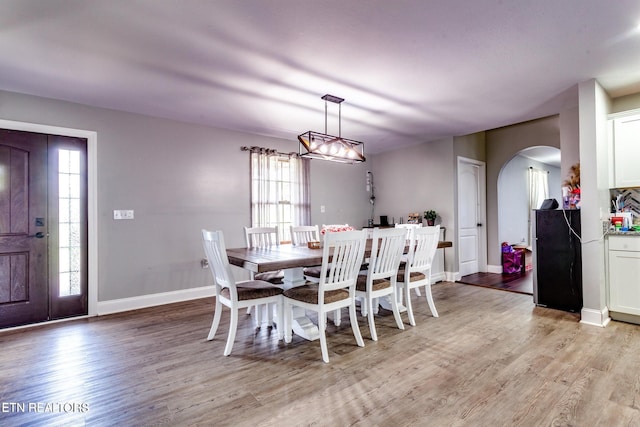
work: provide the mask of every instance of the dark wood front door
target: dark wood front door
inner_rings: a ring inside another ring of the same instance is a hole
[[[48,282],[47,196],[47,135],[7,130],[0,130],[0,326],[11,326],[42,321],[48,319]]]
[[[28,324],[64,317],[87,314],[87,280],[86,255],[87,251],[86,180],[86,140],[11,130],[0,130],[0,328]],[[75,164],[73,174],[64,173],[60,152],[64,156],[73,151]],[[65,206],[70,206],[75,210],[71,213],[65,212]],[[73,240],[73,244],[67,244],[65,240]]]

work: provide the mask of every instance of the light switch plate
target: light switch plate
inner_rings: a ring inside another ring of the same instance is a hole
[[[134,219],[134,210],[114,210],[113,213],[113,219],[115,220],[130,219]]]

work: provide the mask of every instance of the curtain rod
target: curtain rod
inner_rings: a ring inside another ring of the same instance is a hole
[[[299,157],[299,154],[295,152],[286,153],[280,152],[275,149],[267,148],[256,146],[252,146],[250,147],[246,146],[242,146],[240,151],[249,151],[252,153],[256,153],[273,155],[277,155],[291,157]]]
[[[549,175],[550,171],[542,169],[535,168],[531,166],[529,166],[529,169],[533,170],[537,170],[545,172],[547,172]]]

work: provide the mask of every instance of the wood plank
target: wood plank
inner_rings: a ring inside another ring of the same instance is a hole
[[[489,273],[483,272],[475,273],[461,277],[458,282],[471,285],[480,286],[503,290],[507,291],[516,292],[532,295],[533,293],[533,272],[530,271],[523,274],[519,273],[510,274],[502,273]]]
[[[29,160],[29,153],[23,150],[12,148],[10,154],[11,164],[10,175],[10,201],[11,205],[10,222],[10,232],[16,234],[28,234],[29,230],[29,196],[29,169],[30,165]],[[30,166],[35,168],[35,165]]]
[[[11,233],[11,179],[9,171],[11,170],[11,153],[12,149],[9,147],[1,145],[2,141],[2,135],[0,132],[0,236]]]
[[[0,254],[0,304],[3,303],[11,302],[11,255],[6,255]]]
[[[295,246],[286,244],[265,248],[233,248],[227,249],[227,252],[230,264],[258,273],[281,270],[291,268],[316,266],[322,264],[322,257],[323,249],[311,249],[305,246]],[[452,242],[446,241],[439,241],[438,248],[452,247]],[[370,254],[371,246],[370,240],[365,251],[365,255]]]
[[[28,268],[28,253],[15,253],[10,256],[11,286],[11,301],[14,302],[24,301],[28,300],[29,281]]]
[[[405,331],[398,330],[390,312],[381,309],[376,318],[379,342],[369,341],[366,317],[358,317],[366,347],[357,347],[350,329],[348,314],[344,312],[341,326],[328,325],[327,332],[331,363],[322,363],[318,341],[310,342],[295,336],[289,345],[277,340],[276,329],[254,328],[250,317],[241,311],[237,337],[231,356],[222,357],[230,312],[224,311],[220,328],[213,342],[205,341],[213,314],[213,298],[209,298],[95,318],[52,324],[16,331],[0,332],[0,394],[3,402],[67,402],[87,405],[87,411],[22,413],[0,412],[0,425],[256,425],[267,426],[300,425],[634,425],[640,420],[639,398],[640,326],[613,321],[606,329],[582,325],[577,314],[534,306],[530,296],[449,282],[433,284],[433,293],[440,317],[432,318],[424,298],[412,294],[417,326],[410,327],[404,314]]]

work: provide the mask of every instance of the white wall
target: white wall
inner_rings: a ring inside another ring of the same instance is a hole
[[[602,238],[602,219],[609,211],[609,172],[607,117],[611,110],[610,98],[596,80],[593,79],[579,84],[579,95],[580,111],[579,116],[581,183],[581,217],[583,296],[582,322],[603,325],[608,321],[606,293],[604,242]]]
[[[487,169],[487,236],[488,265],[496,267],[501,266],[501,250],[498,232],[499,228],[498,221],[498,176],[504,165],[518,153],[524,149],[541,145],[560,148],[560,134],[558,120],[558,115],[486,131]]]
[[[453,156],[451,139],[425,143],[404,149],[379,154],[372,163],[376,193],[376,205],[375,209],[376,221],[380,215],[387,215],[390,221],[394,216],[398,221],[401,216],[406,221],[409,213],[414,212],[422,213],[426,210],[435,209],[447,224],[453,220],[452,198],[453,184],[452,180],[453,172],[451,165]]]
[[[317,225],[347,223],[357,228],[366,227],[370,213],[369,194],[366,190],[366,172],[371,166],[374,161],[375,157],[369,155],[366,162],[352,165],[329,162],[318,160],[312,160],[311,171],[311,189],[312,223]],[[320,206],[325,206],[325,213],[321,212]]]
[[[579,110],[577,106],[569,108],[560,112],[559,117],[560,141],[561,153],[561,175],[564,179],[568,179],[570,167],[580,162],[580,150],[579,127]]]
[[[295,134],[290,140],[276,139],[139,115],[7,92],[0,92],[0,119],[95,131],[97,135],[98,272],[98,298],[100,302],[202,287],[211,284],[210,273],[199,266],[203,254],[200,239],[200,228],[222,229],[229,247],[244,246],[242,227],[250,223],[249,179],[249,154],[240,150],[243,145],[254,145],[272,148],[287,152],[298,150]],[[344,222],[361,225],[368,217],[368,195],[363,191],[366,165],[344,165],[312,160],[311,177],[312,222]],[[112,214],[113,209],[132,209],[136,212],[134,221],[113,221]],[[319,215],[318,201],[327,205],[327,214]]]
[[[549,189],[549,198],[555,198],[561,205],[561,185],[560,168],[538,162],[521,155],[517,155],[503,167],[498,178],[498,224],[499,228],[498,235],[499,242],[507,242],[511,244],[521,243],[529,245],[529,226],[530,216],[528,190],[528,171],[530,167],[549,171],[548,177]]]
[[[380,215],[387,215],[390,222],[394,216],[397,222],[403,216],[405,223],[410,212],[422,213],[426,210],[436,210],[442,218],[442,226],[447,227],[446,240],[454,240],[454,214],[455,174],[452,137],[437,141],[428,142],[408,148],[391,151],[377,155],[372,162],[376,195],[375,218],[377,222]],[[458,269],[454,264],[454,250],[445,250],[445,271],[454,272]]]

